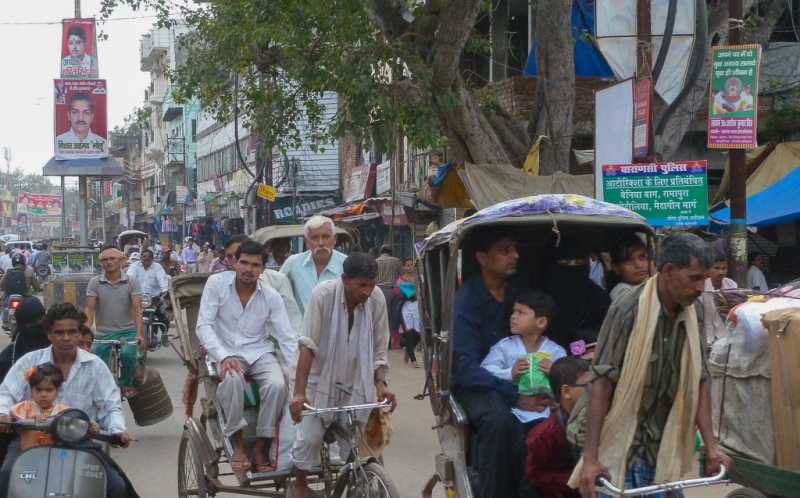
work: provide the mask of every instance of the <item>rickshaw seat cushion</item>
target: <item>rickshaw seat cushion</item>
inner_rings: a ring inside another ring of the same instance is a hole
[[[245,379],[246,385],[244,391],[244,397],[245,407],[258,407],[260,402],[260,397],[258,385],[256,383],[251,377],[245,375]]]

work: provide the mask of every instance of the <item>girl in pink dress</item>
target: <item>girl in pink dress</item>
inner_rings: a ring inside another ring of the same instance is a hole
[[[54,416],[68,407],[55,402],[59,395],[64,379],[62,372],[55,364],[49,362],[40,365],[31,367],[26,370],[25,377],[30,387],[31,399],[14,405],[10,410],[11,417],[15,420],[34,418],[43,422],[45,418]],[[21,446],[23,450],[33,446],[53,444],[51,435],[38,431],[24,431],[21,435]]]

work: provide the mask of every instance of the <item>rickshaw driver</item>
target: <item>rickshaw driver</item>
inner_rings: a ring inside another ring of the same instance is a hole
[[[702,306],[693,305],[703,291],[709,269],[714,263],[714,256],[709,247],[697,236],[684,232],[676,232],[665,238],[658,249],[657,263],[659,273],[643,284],[630,290],[613,303],[601,329],[588,387],[573,411],[567,429],[569,440],[584,447],[583,455],[570,480],[570,486],[579,487],[582,498],[595,498],[595,480],[599,474],[609,476],[615,485],[633,488],[680,479],[692,464],[695,442],[695,427],[699,429],[707,454],[707,470],[710,476],[719,472],[719,463],[730,469],[732,460],[719,450],[712,434],[710,391]],[[674,491],[671,497],[683,497],[682,493]]]
[[[289,320],[281,295],[259,278],[265,267],[266,255],[261,244],[248,239],[242,242],[235,254],[235,271],[220,272],[209,277],[203,292],[196,328],[198,339],[209,355],[218,365],[219,376],[222,380],[217,391],[222,410],[227,418],[223,434],[231,439],[234,449],[230,463],[234,472],[243,472],[254,466],[258,473],[275,470],[267,460],[268,440],[276,437],[278,420],[287,402],[288,392],[282,368],[275,354],[268,328],[270,324],[284,358],[289,362],[294,358],[298,337]],[[247,454],[242,430],[247,424],[243,417],[244,407],[245,374],[250,375],[259,387],[260,401],[255,443],[251,461]]]
[[[542,412],[548,404],[546,396],[531,396],[519,395],[514,384],[496,377],[480,366],[492,346],[501,339],[510,335],[509,319],[515,296],[529,288],[528,282],[517,274],[518,255],[514,230],[507,227],[494,226],[475,230],[471,238],[479,271],[467,279],[456,293],[454,311],[452,390],[455,397],[466,412],[470,421],[478,430],[480,494],[482,498],[506,498],[518,496],[523,473],[524,462],[522,425],[509,408],[516,406],[524,410]]]
[[[304,317],[296,365],[296,379],[293,398],[289,406],[292,419],[298,424],[297,437],[292,450],[292,461],[295,468],[294,498],[306,498],[308,472],[318,462],[326,427],[335,421],[333,417],[303,416],[303,405],[307,403],[317,408],[370,403],[375,399],[389,401],[393,411],[397,404],[395,395],[388,387],[386,376],[388,369],[387,353],[389,337],[388,319],[385,301],[382,291],[376,287],[377,265],[374,259],[366,253],[350,254],[344,261],[341,278],[320,283],[312,291]],[[353,393],[349,396],[334,387],[339,381]],[[370,411],[361,410],[357,415],[361,424],[366,421]],[[340,440],[343,455],[349,453],[349,442]],[[342,413],[336,420],[346,423],[347,415]]]

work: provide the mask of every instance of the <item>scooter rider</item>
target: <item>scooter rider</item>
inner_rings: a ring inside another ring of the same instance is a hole
[[[159,298],[168,291],[168,280],[166,272],[160,264],[154,264],[154,252],[148,248],[141,251],[140,260],[131,264],[127,271],[127,275],[136,278],[140,283],[142,292],[151,296],[156,304],[155,309],[155,317],[159,322],[165,324],[168,328],[169,320],[163,312],[160,305],[161,302]]]
[[[4,291],[3,310],[3,322],[8,322],[8,305],[9,297],[16,294],[26,298],[36,293],[41,292],[41,284],[31,268],[26,266],[26,259],[23,253],[16,253],[11,256],[12,268],[6,271],[0,279],[0,291]]]
[[[90,418],[99,420],[101,426],[111,433],[119,434],[126,448],[133,437],[126,431],[125,418],[121,405],[119,392],[112,375],[104,363],[96,356],[79,349],[81,335],[79,326],[86,321],[86,315],[70,303],[53,305],[45,315],[44,324],[52,346],[26,354],[16,362],[0,387],[0,421],[10,421],[9,413],[10,407],[32,396],[23,373],[30,367],[53,361],[62,371],[65,379],[59,399],[60,403],[86,412]],[[110,457],[105,457],[107,479],[107,497],[133,498],[137,496],[129,481]],[[0,497],[6,488],[13,463],[22,451],[18,436],[11,444],[0,472]],[[0,425],[0,432],[9,432],[7,426]],[[95,443],[86,443],[88,448],[96,448]]]

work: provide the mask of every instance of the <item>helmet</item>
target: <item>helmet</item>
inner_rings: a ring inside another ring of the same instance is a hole
[[[129,259],[132,261],[138,261],[141,259],[140,254],[140,252],[133,252],[130,257]]]
[[[24,254],[20,252],[18,253],[13,254],[11,259],[12,265],[12,267],[16,267],[16,266],[20,265],[24,266],[26,263],[26,259]]]

